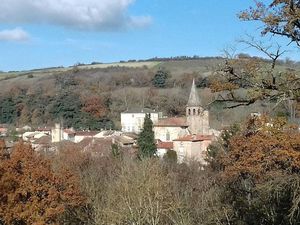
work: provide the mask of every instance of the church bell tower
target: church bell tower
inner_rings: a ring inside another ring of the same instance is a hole
[[[189,131],[193,134],[199,134],[208,135],[210,130],[209,123],[209,112],[203,108],[198,94],[196,88],[195,81],[193,78],[193,81],[189,98],[186,108],[186,112],[187,122],[189,126]]]

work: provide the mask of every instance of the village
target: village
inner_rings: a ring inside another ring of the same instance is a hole
[[[300,225],[300,0],[203,1],[83,0],[2,0],[0,22],[0,161],[0,225]]]
[[[83,151],[99,155],[109,154],[111,149],[112,144],[115,144],[120,148],[127,153],[132,155],[137,152],[137,139],[140,132],[142,131],[145,117],[148,113],[153,123],[153,129],[157,150],[157,156],[163,158],[167,151],[172,150],[176,152],[178,161],[180,163],[186,160],[196,160],[206,165],[206,150],[209,145],[221,132],[210,128],[209,121],[209,111],[205,109],[202,104],[196,89],[195,81],[194,79],[191,87],[188,101],[186,105],[186,117],[164,117],[162,112],[146,108],[134,109],[127,110],[121,113],[121,130],[103,130],[99,131],[83,130],[77,130],[70,128],[63,127],[63,123],[57,123],[52,127],[40,127],[34,130],[28,125],[20,128],[16,128],[17,138],[31,144],[35,151],[50,152],[56,152],[64,145],[78,146]],[[0,128],[1,137],[8,136],[8,127],[3,124]],[[11,141],[6,143],[7,148],[12,148],[15,143]]]

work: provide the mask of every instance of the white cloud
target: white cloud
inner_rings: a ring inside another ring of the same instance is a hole
[[[86,30],[97,30],[101,31],[106,30],[115,30],[136,27],[142,27],[151,24],[151,17],[147,16],[134,16],[128,14],[128,7],[136,1],[134,0],[1,0],[0,9],[0,23],[29,23],[34,24],[41,23],[45,23]]]
[[[12,41],[23,42],[29,40],[29,34],[27,32],[20,28],[16,28],[14,29],[8,30],[4,30],[0,31],[0,41]]]

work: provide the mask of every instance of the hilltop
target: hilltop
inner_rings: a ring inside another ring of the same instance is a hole
[[[217,95],[210,91],[210,84],[215,78],[215,74],[225,62],[225,58],[217,57],[177,57],[173,58],[157,58],[146,60],[111,63],[93,63],[88,65],[80,64],[65,68],[61,67],[49,68],[26,71],[13,71],[5,73],[0,73],[0,106],[1,112],[0,123],[29,124],[36,126],[52,124],[55,120],[64,119],[67,126],[95,129],[111,127],[119,128],[119,113],[129,108],[134,108],[143,106],[160,110],[170,116],[179,116],[185,113],[184,111],[192,79],[195,78],[199,93],[205,106],[209,107],[211,112],[211,123],[213,127],[218,128],[240,121],[251,112],[261,111],[263,112],[272,111],[271,105],[261,101],[250,106],[237,109],[224,109],[224,104],[211,104]],[[285,61],[278,61],[277,71],[295,70],[300,72],[300,63]],[[154,87],[153,79],[158,70],[164,70],[167,74],[167,79],[163,87]],[[278,113],[285,113],[284,109],[280,108]],[[247,57],[239,60],[249,60]],[[241,96],[246,90],[241,90]]]

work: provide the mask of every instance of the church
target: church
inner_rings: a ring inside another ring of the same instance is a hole
[[[177,154],[178,162],[183,162],[186,160],[195,160],[199,161],[204,164],[206,164],[205,160],[207,148],[214,138],[214,130],[211,129],[209,123],[209,111],[204,108],[200,99],[196,87],[194,79],[193,81],[188,101],[186,107],[186,117],[181,117],[163,118],[154,122],[154,132],[157,143],[158,154],[161,158],[168,150],[174,150]]]

